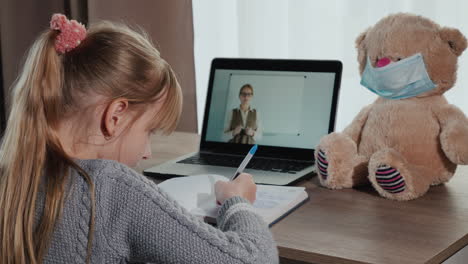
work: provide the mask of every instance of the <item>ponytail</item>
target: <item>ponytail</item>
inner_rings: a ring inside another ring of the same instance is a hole
[[[29,51],[23,70],[13,89],[13,102],[6,129],[0,149],[0,262],[5,264],[14,263],[41,263],[46,252],[56,223],[61,213],[64,201],[65,180],[69,175],[69,168],[75,168],[82,175],[89,184],[92,204],[91,221],[88,243],[88,253],[90,251],[94,221],[94,187],[88,175],[65,153],[55,132],[58,126],[60,112],[63,105],[62,98],[63,72],[61,59],[54,48],[54,41],[56,32],[48,30],[40,36]],[[34,219],[36,207],[36,201],[40,186],[44,186],[45,200],[44,210],[40,221],[35,229]]]

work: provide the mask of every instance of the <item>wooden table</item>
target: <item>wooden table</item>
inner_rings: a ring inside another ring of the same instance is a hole
[[[452,180],[444,185],[432,187],[424,197],[408,202],[400,202],[388,200],[381,197],[370,187],[340,190],[329,190],[320,186],[317,178],[299,183],[300,186],[305,186],[310,197],[308,202],[271,228],[277,242],[282,263],[441,263],[468,244],[468,166],[460,166]],[[153,158],[142,162],[136,169],[140,171],[144,169],[198,149],[199,136],[191,133],[174,132],[171,136],[154,136],[153,141]]]

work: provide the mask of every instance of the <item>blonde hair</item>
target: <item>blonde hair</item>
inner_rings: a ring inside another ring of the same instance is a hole
[[[70,168],[75,169],[85,180],[89,187],[91,202],[90,230],[88,240],[88,255],[87,262],[89,262],[93,235],[95,208],[94,185],[88,174],[76,164],[70,156],[65,152],[57,134],[58,125],[67,116],[83,108],[88,94],[100,94],[111,100],[118,98],[126,98],[129,102],[129,108],[140,113],[164,95],[165,100],[152,122],[151,127],[169,133],[175,129],[181,112],[182,100],[181,90],[174,73],[170,66],[161,58],[159,53],[145,34],[124,25],[107,22],[100,22],[89,29],[85,40],[76,48],[62,55],[58,54],[53,47],[57,32],[49,29],[39,37],[30,49],[22,71],[14,85],[12,107],[0,150],[0,262],[4,264],[11,263],[41,263],[46,253],[56,224],[61,214],[65,198],[65,188]],[[34,224],[35,204],[38,192],[42,184],[46,195],[44,210],[39,222]]]

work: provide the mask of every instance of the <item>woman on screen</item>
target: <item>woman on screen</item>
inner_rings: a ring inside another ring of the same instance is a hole
[[[248,84],[244,84],[240,89],[239,93],[240,105],[238,108],[234,108],[231,113],[229,121],[225,127],[224,132],[225,136],[231,139],[227,142],[231,143],[254,144],[262,137],[262,132],[260,120],[259,115],[256,109],[250,107],[250,103],[253,97],[254,93],[252,85]]]

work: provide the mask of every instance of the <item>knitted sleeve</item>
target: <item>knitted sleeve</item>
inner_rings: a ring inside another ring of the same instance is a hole
[[[198,218],[193,216],[169,197],[152,182],[134,171],[120,164],[114,163],[114,172],[100,175],[101,179],[107,178],[109,183],[102,185],[102,189],[97,192],[98,209],[100,212],[99,217],[108,245],[114,253],[130,262],[183,263],[279,263],[276,245],[266,223],[253,211],[253,207],[244,199],[240,197],[234,197],[226,201],[222,206],[217,220],[218,228],[205,223]]]

